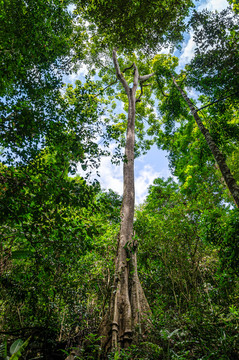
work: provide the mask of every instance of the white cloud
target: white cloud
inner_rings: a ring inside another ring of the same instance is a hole
[[[68,84],[69,83],[74,84],[76,80],[80,80],[84,81],[86,74],[87,76],[88,70],[87,65],[85,64],[81,64],[78,71],[63,77],[63,79],[64,83]]]
[[[152,184],[153,184],[154,179],[157,178],[162,175],[161,173],[156,171],[149,165],[145,165],[140,171],[138,176],[136,176],[135,183],[136,205],[137,204],[142,204],[145,199],[147,195],[148,191],[148,187]]]
[[[121,195],[123,194],[123,166],[122,162],[119,166],[117,166],[111,163],[111,156],[107,157],[102,157],[101,164],[97,171],[99,173],[100,177],[97,176],[96,171],[92,172],[90,179],[92,182],[94,179],[98,179],[101,185],[101,188],[106,190],[111,189]],[[135,172],[135,187],[136,203],[137,205],[143,203],[148,193],[148,188],[153,182],[155,178],[162,177],[167,178],[172,175],[167,167],[165,170],[159,171],[155,171],[151,165],[145,164],[142,168],[142,163],[140,166],[140,170]],[[78,172],[81,176],[85,177],[86,174],[79,165]],[[110,149],[113,154],[114,145],[110,145]],[[136,164],[137,166],[141,159],[136,159]]]
[[[122,195],[123,191],[123,163],[118,166],[117,166],[111,163],[111,157],[106,157],[102,159],[100,167],[98,171],[100,175],[100,179],[101,187],[104,189],[111,189],[118,193],[118,194]]]
[[[209,0],[199,6],[198,9],[200,11],[204,9],[207,9],[211,11],[217,10],[220,11],[224,9],[228,6],[228,2],[225,0]]]
[[[101,162],[99,167],[98,169],[93,171],[90,177],[90,181],[92,181],[96,179],[100,182],[102,190],[103,189],[107,189],[105,190],[111,189],[121,195],[122,195],[123,191],[123,165],[122,163],[118,166],[111,163],[111,159],[114,151],[115,145],[111,144],[108,150],[111,152],[111,156],[106,156],[101,158]],[[84,177],[86,176],[86,172],[82,170],[80,165],[79,165],[77,173],[82,176]],[[98,172],[100,176],[97,175]]]
[[[193,31],[188,34],[190,35],[189,40],[185,44],[183,48],[182,54],[179,59],[179,67],[182,68],[188,63],[190,62],[194,55],[194,51],[196,46],[194,41],[193,38]],[[213,11],[217,10],[220,11],[224,9],[228,6],[228,2],[225,0],[208,0],[199,5],[197,9],[200,13],[203,9],[208,9],[209,11]]]
[[[185,45],[183,49],[182,55],[180,56],[179,61],[179,67],[182,68],[188,63],[189,63],[192,58],[193,58],[194,54],[194,52],[196,45],[193,39],[193,32],[190,32],[190,37],[188,41]]]

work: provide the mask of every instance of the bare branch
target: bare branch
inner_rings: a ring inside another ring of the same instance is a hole
[[[233,96],[233,95],[237,95],[238,93],[239,92],[234,92],[236,93],[233,93],[225,97],[222,97],[202,107],[196,110],[197,112],[201,111],[201,110],[206,108],[212,105],[221,101],[221,100],[225,100],[226,99]]]
[[[124,73],[128,70],[134,67],[134,64],[133,64],[129,67],[126,68],[121,72]]]
[[[177,83],[175,79],[171,73],[174,84],[186,102],[191,111],[191,115],[192,114],[196,122],[198,127],[205,139],[218,165],[220,170],[229,190],[233,197],[238,208],[239,206],[239,187],[226,163],[224,155],[222,154],[220,150],[217,146],[208,129],[204,125],[201,119],[198,114],[198,110],[195,107],[193,103],[188,97],[184,91]]]
[[[113,60],[116,72],[116,75],[118,79],[119,79],[123,86],[127,94],[128,95],[130,91],[129,85],[127,83],[122,73],[121,73],[117,58],[117,54],[115,48],[113,51]]]
[[[135,95],[138,86],[139,76],[139,74],[137,66],[136,67],[135,63],[133,63],[134,69],[134,73],[133,86],[132,90],[134,93]]]
[[[139,81],[143,82],[147,80],[156,74],[154,73],[152,73],[147,75],[141,76],[139,76]]]

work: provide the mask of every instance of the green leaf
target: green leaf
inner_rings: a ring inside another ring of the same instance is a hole
[[[11,346],[10,351],[11,355],[12,355],[9,360],[18,360],[21,356],[22,351],[26,348],[29,342],[31,337],[30,337],[24,342],[20,339],[15,341]],[[15,352],[12,352],[13,351]]]
[[[12,355],[16,353],[22,346],[23,345],[23,341],[20,339],[17,340],[11,345],[10,350],[10,354]]]

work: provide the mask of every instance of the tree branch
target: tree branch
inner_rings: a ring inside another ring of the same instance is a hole
[[[136,67],[135,63],[133,63],[134,69],[134,73],[133,86],[132,90],[134,93],[135,95],[138,86],[139,76],[139,74],[137,66]]]
[[[140,100],[143,94],[143,87],[150,86],[150,84],[147,84],[143,85],[142,82],[140,82],[141,92],[139,96],[136,100],[136,103],[142,101]]]
[[[121,72],[124,73],[128,70],[134,67],[134,63],[129,67],[126,68]]]
[[[239,206],[239,187],[226,163],[225,158],[217,146],[208,130],[204,125],[201,119],[198,114],[198,111],[192,102],[184,91],[177,83],[175,79],[171,73],[174,84],[186,102],[191,111],[192,114],[197,124],[199,129],[204,137],[218,165],[220,170],[229,190],[233,197],[238,208]]]
[[[224,100],[234,95],[238,94],[238,92],[234,92],[236,93],[233,93],[225,97],[222,97],[202,107],[201,108],[196,110],[198,112],[205,108],[210,106],[221,101],[222,100]]]
[[[119,79],[123,86],[127,94],[128,96],[130,91],[130,90],[129,86],[126,81],[123,75],[120,70],[117,58],[117,54],[115,48],[113,51],[113,60],[116,72],[116,75],[118,79]]]
[[[109,87],[117,83],[118,81],[119,80],[115,80],[115,81],[111,83],[104,88],[98,93],[94,96],[94,98],[101,94],[103,92]]]
[[[139,76],[139,81],[142,82],[146,81],[147,80],[153,76],[155,75],[155,71],[154,73],[148,74],[149,75]]]
[[[169,95],[165,94],[163,90],[164,89],[160,89],[162,93],[163,96],[165,97],[169,97]]]
[[[141,82],[140,83],[141,92],[138,98],[136,99],[136,103],[141,101],[141,97],[143,94],[143,86]]]

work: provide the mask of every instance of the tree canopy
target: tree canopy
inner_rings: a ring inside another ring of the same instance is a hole
[[[0,2],[0,142],[0,360],[35,359],[58,360],[87,359],[136,360],[215,359],[239,359],[238,316],[239,273],[238,218],[239,195],[238,108],[238,1],[231,0],[228,8],[220,12],[204,10],[199,12],[193,1],[58,0],[8,0]],[[154,145],[167,151],[172,176],[166,179],[159,177],[154,180],[143,203],[135,206],[134,161]],[[123,165],[123,196],[110,189],[102,189],[99,177],[94,176],[105,156],[111,156],[112,162]],[[195,49],[191,60],[186,64],[179,58],[189,34],[193,34]]]
[[[85,17],[89,21],[93,22],[95,29],[92,26],[92,30],[96,30],[96,36],[103,47],[113,46],[118,48],[127,52],[131,52],[136,49],[141,49],[145,52],[151,52],[157,49],[182,39],[182,33],[186,28],[184,20],[185,16],[188,15],[189,8],[193,6],[193,2],[189,0],[185,1],[162,1],[158,2],[154,1],[128,1],[124,0],[110,1],[88,1],[80,0],[77,4],[77,12]]]

